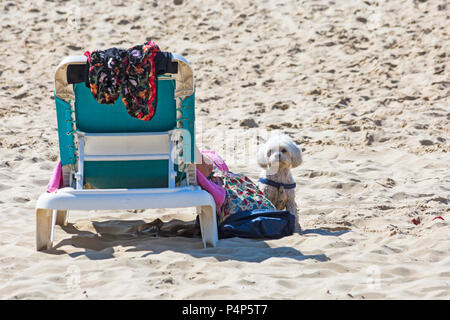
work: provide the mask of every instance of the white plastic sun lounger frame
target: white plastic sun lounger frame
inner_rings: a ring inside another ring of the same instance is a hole
[[[129,133],[125,134],[105,133],[97,134],[78,132],[79,148],[78,170],[73,175],[76,181],[71,181],[70,187],[61,188],[55,192],[42,194],[36,202],[36,242],[37,250],[51,249],[54,239],[55,225],[67,225],[69,210],[116,210],[139,209],[174,208],[197,207],[196,212],[199,216],[203,244],[205,248],[209,245],[216,247],[218,240],[215,203],[213,197],[198,186],[194,185],[175,187],[175,179],[176,173],[173,169],[173,154],[174,144],[171,137],[173,132],[146,133]],[[83,189],[83,170],[85,161],[151,160],[158,159],[167,159],[169,174],[168,188],[112,189]],[[58,67],[55,75],[56,93],[60,90],[64,96],[71,96],[67,84],[62,76],[61,67],[65,70],[70,63],[82,63],[82,59],[77,56],[72,59],[65,59]],[[186,60],[180,56],[174,55],[179,63],[184,63],[181,70],[186,73]],[[184,77],[179,74],[175,77]],[[181,86],[180,92],[185,87]]]
[[[91,189],[79,190],[69,187],[60,189],[53,193],[45,193],[40,196],[36,205],[37,226],[36,243],[38,250],[51,249],[53,243],[55,224],[63,226],[67,224],[68,210],[116,210],[139,209],[174,208],[196,207],[199,215],[203,244],[205,248],[209,245],[216,247],[218,240],[216,218],[216,210],[214,200],[210,194],[197,186],[186,186],[188,187],[166,188],[118,189]]]

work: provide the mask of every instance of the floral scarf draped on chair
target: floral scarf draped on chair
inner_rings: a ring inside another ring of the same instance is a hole
[[[101,51],[86,52],[83,54],[87,57],[89,66],[88,83],[94,98],[98,103],[105,104],[114,104],[120,94],[129,115],[140,120],[149,121],[154,115],[156,111],[157,99],[157,81],[156,70],[154,60],[156,53],[160,51],[159,47],[153,42],[149,41],[142,45],[135,46],[127,50],[114,48]]]

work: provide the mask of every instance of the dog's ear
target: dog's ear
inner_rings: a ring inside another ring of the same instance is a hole
[[[291,164],[292,168],[294,168],[300,166],[302,163],[303,162],[301,149],[292,141],[292,142],[289,149],[291,156]]]
[[[258,165],[262,168],[267,168],[268,164],[267,151],[266,152],[267,147],[266,145],[262,145],[259,149],[257,153],[257,161]]]
[[[293,168],[297,167],[303,163],[301,148],[298,146],[296,144],[291,138],[285,135],[281,138],[283,141],[283,143],[288,150],[291,160],[291,167]]]

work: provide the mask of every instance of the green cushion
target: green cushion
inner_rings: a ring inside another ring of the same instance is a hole
[[[157,106],[155,115],[149,122],[133,118],[127,112],[119,96],[114,105],[106,105],[97,103],[92,95],[90,89],[86,87],[84,83],[74,84],[75,100],[75,111],[78,130],[89,133],[153,132],[169,131],[176,127],[176,104],[174,98],[174,80],[158,80]],[[84,183],[96,188],[157,188],[168,187],[168,160],[155,160],[153,161],[117,161],[85,162],[84,171]]]
[[[93,133],[141,132],[150,132],[167,131],[176,127],[176,104],[174,98],[174,80],[158,80],[157,105],[155,116],[149,121],[145,121],[134,118],[128,114],[120,96],[116,101],[114,105],[101,104],[97,103],[88,87],[83,83],[74,84],[75,100],[75,112],[77,123],[77,129],[84,132]]]
[[[145,161],[99,161],[85,162],[84,171],[84,183],[89,185],[90,188],[100,189],[119,188],[168,188],[168,160],[147,160]]]

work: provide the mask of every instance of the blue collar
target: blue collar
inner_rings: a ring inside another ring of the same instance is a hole
[[[284,188],[285,189],[293,189],[296,187],[296,183],[289,184],[285,184],[277,182],[264,178],[259,178],[259,180],[258,181],[264,184],[272,186],[277,188],[278,190],[282,185]]]

